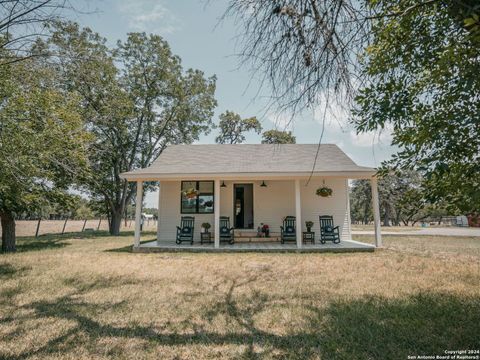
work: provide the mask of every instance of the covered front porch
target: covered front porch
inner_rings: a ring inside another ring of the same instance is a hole
[[[309,251],[366,249],[370,250],[372,246],[353,241],[351,235],[349,189],[348,180],[353,179],[370,179],[372,187],[372,203],[375,226],[375,247],[382,247],[377,181],[375,169],[357,165],[335,145],[325,143],[320,147],[313,144],[242,144],[238,145],[175,145],[167,148],[150,167],[122,174],[123,178],[137,184],[134,251],[163,250],[201,251],[212,249],[216,251],[277,251],[282,250]],[[140,244],[143,191],[143,182],[157,182],[159,186],[157,236],[155,241]],[[202,245],[205,223],[208,227],[210,244]],[[258,230],[269,227],[270,239],[262,239]],[[227,242],[225,236],[225,230],[233,232]],[[326,233],[335,232],[334,238],[327,238]],[[340,238],[340,243],[329,243],[328,239],[338,242]],[[285,232],[289,232],[287,240]]]
[[[182,251],[213,251],[236,252],[254,251],[267,252],[289,251],[300,252],[324,252],[369,251],[381,246],[380,221],[378,207],[378,196],[376,178],[370,177],[372,188],[375,225],[375,245],[365,244],[352,240],[351,234],[350,213],[348,190],[348,180],[353,174],[345,176],[332,176],[292,178],[255,177],[228,179],[211,179],[201,176],[196,178],[158,179],[159,187],[157,237],[152,241],[140,244],[143,189],[143,181],[137,181],[136,221],[134,251],[139,252]],[[195,213],[184,213],[182,192],[192,184],[205,189],[205,199],[211,202],[211,212],[206,209],[199,213],[197,204]],[[319,216],[330,215],[333,219],[334,225],[339,227],[341,243],[335,244],[331,242],[321,243]],[[238,187],[247,185],[251,190],[251,220],[238,222],[238,204],[236,204]],[[176,243],[176,230],[185,214],[195,220],[193,243]],[[295,239],[287,243],[281,243],[280,227],[285,216],[294,216],[296,220]],[[221,242],[220,229],[220,216],[229,218],[235,234],[233,244]],[[201,244],[202,225],[206,222],[211,224],[211,243]],[[315,189],[326,184],[333,190],[333,194],[325,199],[315,194]],[[265,223],[270,226],[269,238],[257,237],[256,229],[259,225]],[[305,223],[308,219],[314,223],[311,231],[314,241],[304,241],[306,229]],[[211,195],[207,185],[211,185]]]

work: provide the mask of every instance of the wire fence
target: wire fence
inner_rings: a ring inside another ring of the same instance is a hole
[[[62,220],[47,220],[39,219],[37,220],[16,220],[16,236],[40,236],[50,234],[58,234],[79,232],[108,231],[109,228],[107,219],[95,219],[73,220],[66,219]],[[142,229],[150,232],[156,230],[157,223],[155,219],[144,219]],[[121,231],[133,231],[135,227],[135,221],[128,219],[126,221],[122,221],[121,227]]]

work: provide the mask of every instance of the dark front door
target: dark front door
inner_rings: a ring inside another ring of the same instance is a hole
[[[235,210],[234,208],[235,214],[235,227],[238,228],[244,228],[244,188],[240,186],[235,185]]]
[[[234,184],[234,224],[235,228],[245,229],[254,227],[253,216],[253,184]]]

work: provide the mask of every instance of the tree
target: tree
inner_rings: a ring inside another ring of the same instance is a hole
[[[259,75],[262,80],[267,80],[272,90],[272,100],[285,110],[293,112],[304,107],[311,107],[323,102],[328,106],[328,102],[334,101],[341,105],[352,105],[359,86],[364,77],[359,66],[359,58],[366,57],[365,50],[373,39],[372,27],[377,26],[379,20],[396,20],[410,17],[412,13],[424,11],[434,12],[447,6],[456,16],[461,24],[465,24],[473,36],[480,40],[480,7],[477,0],[454,0],[447,2],[436,0],[415,1],[411,0],[323,0],[289,0],[275,1],[253,0],[231,0],[223,17],[233,17],[243,30],[240,39],[240,56],[242,65],[251,65],[253,75]],[[402,38],[396,38],[389,46],[402,48]]]
[[[291,131],[282,131],[273,129],[263,132],[262,137],[262,143],[265,144],[295,144],[296,140],[295,136],[292,135]]]
[[[404,16],[379,18],[373,27],[374,39],[367,51],[363,72],[371,80],[367,86],[363,87],[357,99],[358,105],[355,122],[358,131],[369,131],[390,126],[393,130],[393,142],[401,150],[384,166],[402,169],[417,169],[426,180],[425,193],[431,202],[447,202],[452,210],[457,208],[466,213],[480,213],[480,88],[480,42],[477,36],[463,21],[470,15],[453,3],[436,2],[436,6],[425,6],[406,11],[411,5],[409,1],[378,1],[376,6],[387,12],[397,9],[404,12]],[[468,2],[473,10],[475,2]],[[477,2],[477,12],[480,8]]]
[[[413,168],[420,171],[430,185],[425,187],[430,201],[450,203],[452,210],[458,208],[467,213],[478,213],[480,201],[479,109],[480,7],[478,0],[427,0],[423,1],[403,0],[331,0],[325,1],[303,0],[285,0],[281,2],[271,2],[260,0],[231,0],[226,15],[234,15],[244,28],[242,59],[264,74],[273,91],[273,99],[292,112],[304,106],[328,105],[334,99],[346,108],[356,104],[354,124],[358,132],[380,130],[386,127],[393,128],[393,141],[402,150],[384,167]]]
[[[110,220],[110,234],[118,234],[126,206],[134,200],[136,185],[120,178],[120,173],[149,166],[169,144],[192,143],[202,133],[208,133],[212,125],[213,110],[217,104],[214,98],[216,77],[205,78],[203,72],[191,69],[183,70],[179,57],[172,54],[168,43],[156,34],[148,36],[144,33],[129,33],[126,42],[119,41],[114,49],[108,49],[105,39],[88,29],[80,29],[75,23],[59,23],[49,43],[50,51],[59,55],[59,65],[63,71],[66,87],[72,91],[77,91],[83,100],[83,116],[87,126],[94,135],[96,140],[89,153],[91,168],[90,176],[84,179],[84,189],[96,200],[103,203]],[[147,191],[152,186],[146,186]]]
[[[62,12],[75,10],[67,0],[4,0],[0,2],[0,49],[7,50],[0,53],[0,66],[24,60],[25,59],[40,56],[42,53],[32,52],[32,45],[39,36],[44,37],[49,35],[48,26],[54,22],[60,19]]]
[[[419,173],[414,171],[391,171],[380,177],[378,183],[380,212],[380,216],[384,226],[397,225],[413,225],[417,222],[433,216],[443,216],[448,214],[443,204],[431,204],[425,196],[424,184]],[[370,181],[362,179],[353,181],[350,194],[351,212],[352,220],[358,222],[360,221],[365,224],[372,221],[372,198]]]
[[[317,104],[321,99],[322,94],[332,91],[332,98],[353,99],[352,71],[356,66],[356,55],[363,47],[364,39],[368,34],[368,23],[365,18],[367,14],[362,2],[351,0],[328,0],[322,1],[300,0],[267,1],[261,0],[231,0],[225,16],[234,16],[237,23],[242,25],[244,32],[242,38],[240,55],[243,61],[250,64],[255,74],[268,81],[272,90],[272,100],[281,108],[294,113],[296,109]]]
[[[353,222],[361,222],[364,224],[368,224],[373,218],[372,206],[372,202],[371,185],[369,180],[361,179],[357,180],[354,180],[350,191],[350,195],[351,217]]]
[[[86,152],[89,136],[85,133],[82,120],[79,114],[79,98],[72,93],[60,91],[56,88],[57,79],[54,69],[32,59],[17,63],[0,67],[3,81],[1,87],[2,103],[0,111],[0,214],[2,229],[2,251],[7,252],[15,251],[15,216],[24,212],[33,212],[48,204],[62,204],[66,206],[73,200],[67,189],[87,168]]]
[[[237,114],[231,111],[227,111],[219,116],[220,121],[218,126],[220,130],[220,134],[215,139],[216,143],[225,144],[234,144],[243,143],[245,139],[244,133],[250,131],[255,131],[258,135],[262,131],[262,127],[260,123],[256,117],[252,117],[243,119]]]

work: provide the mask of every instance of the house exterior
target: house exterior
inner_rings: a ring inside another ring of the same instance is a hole
[[[314,222],[313,233],[320,234],[319,215],[331,215],[340,232],[342,239],[351,239],[351,228],[348,186],[348,179],[371,179],[376,235],[376,247],[381,246],[380,224],[375,169],[356,165],[338,146],[331,144],[278,144],[215,144],[211,145],[173,145],[168,147],[151,166],[122,174],[123,178],[137,183],[136,227],[134,248],[140,246],[140,223],[144,181],[159,181],[159,202],[157,239],[158,243],[175,241],[177,228],[182,216],[195,216],[194,242],[200,242],[201,223],[211,223],[215,249],[220,247],[219,225],[221,216],[228,216],[234,229],[254,232],[262,224],[267,224],[272,233],[279,233],[283,219],[287,216],[295,216],[297,221],[296,232],[297,247],[302,248],[302,233],[305,229],[305,221]],[[328,187],[334,191],[330,197],[317,196],[316,190],[321,187]]]

